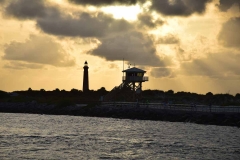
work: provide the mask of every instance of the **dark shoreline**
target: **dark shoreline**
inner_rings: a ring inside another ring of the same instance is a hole
[[[111,107],[97,106],[99,105],[80,107],[76,106],[72,106],[62,107],[53,105],[32,103],[33,102],[24,103],[26,102],[16,103],[9,102],[0,103],[0,112],[9,113],[23,113],[38,114],[61,115],[85,116],[92,117],[100,117],[113,118],[126,119],[149,120],[159,121],[180,122],[187,122],[191,123],[211,125],[230,126],[240,127],[240,113],[211,113],[201,112],[183,111],[179,111],[163,110],[152,108],[141,108],[125,106],[126,107]]]

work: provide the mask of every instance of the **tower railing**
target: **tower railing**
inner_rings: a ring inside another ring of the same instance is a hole
[[[147,81],[150,79],[146,76],[142,77],[138,76],[122,76],[122,80],[125,81],[138,82],[142,82]]]

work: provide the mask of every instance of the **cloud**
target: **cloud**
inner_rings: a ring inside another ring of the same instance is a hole
[[[240,9],[240,1],[238,0],[220,0],[219,3],[220,3],[219,8],[220,10],[225,12],[226,11],[230,8],[235,4],[238,4]]]
[[[169,34],[165,36],[158,39],[158,43],[163,44],[176,44],[180,43],[180,41],[178,37],[172,34]]]
[[[43,17],[45,17],[49,15],[56,14],[59,12],[57,8],[53,7],[48,4],[43,0],[12,0],[6,8],[5,10],[5,14],[19,19],[33,19]]]
[[[240,50],[240,36],[239,32],[240,26],[240,17],[230,18],[227,22],[224,23],[220,32],[218,36],[218,40],[221,45],[228,47],[232,47],[239,48]]]
[[[173,73],[172,68],[154,68],[150,71],[150,75],[153,77],[157,78],[170,77],[168,78],[173,77],[174,77]]]
[[[37,25],[40,29],[49,34],[64,36],[70,36],[77,37],[75,36],[84,37],[101,37],[111,33],[127,31],[131,29],[132,25],[128,22],[123,19],[117,20],[114,19],[110,16],[100,13],[94,16],[89,13],[83,12],[85,13],[81,13],[78,17],[74,17],[67,15],[61,15],[57,14],[53,16],[49,16],[44,18],[41,18],[37,20]]]
[[[140,22],[139,25],[141,27],[147,26],[149,28],[154,28],[158,26],[160,26],[164,24],[164,21],[159,19],[154,19],[152,15],[148,13],[142,13],[138,15],[138,21]]]
[[[8,63],[3,66],[4,68],[13,69],[21,70],[24,69],[42,69],[44,66],[40,64],[36,64],[32,63],[20,62],[14,61],[9,63]]]
[[[5,53],[3,57],[1,57],[5,60],[18,61],[26,62],[30,63],[45,64],[61,67],[67,67],[75,65],[75,60],[71,58],[69,54],[65,53],[65,52],[59,44],[55,42],[50,38],[46,36],[39,36],[31,35],[29,39],[23,43],[19,42],[12,42],[9,44],[5,46]]]
[[[184,49],[179,46],[178,46],[174,49],[176,49],[176,59],[177,57],[178,61],[182,62],[180,61],[188,61],[192,60],[193,56],[192,54],[194,53],[190,52],[190,53],[185,51]]]
[[[109,68],[114,69],[118,69],[119,68],[118,65],[114,64],[116,63],[112,63],[108,65]]]
[[[43,0],[14,0],[5,8],[5,14],[12,17],[23,20],[28,19],[32,19],[36,20],[36,26],[40,29],[46,33],[54,35],[62,36],[79,37],[101,37],[107,34],[118,32],[127,31],[133,28],[133,25],[123,19],[117,20],[112,17],[112,16],[101,13],[102,12],[96,13],[89,13],[85,12],[73,15],[67,14],[60,10],[55,6],[51,6],[51,4],[46,2]]]
[[[102,6],[115,4],[126,5],[132,5],[138,3],[136,2],[140,2],[144,0],[69,0],[70,2],[83,5],[87,5]]]
[[[204,12],[206,8],[207,3],[212,1],[210,0],[152,0],[152,4],[151,9],[155,10],[160,13],[165,15],[176,16],[188,16],[194,13],[198,13],[200,14]]]
[[[156,50],[154,44],[152,40],[149,36],[137,31],[133,31],[131,32],[127,32],[123,34],[119,34],[112,37],[111,37],[100,39],[101,43],[98,47],[90,52],[88,53],[90,54],[104,58],[111,61],[117,60],[121,60],[124,58],[128,61],[132,63],[134,63],[138,65],[157,66],[164,66],[171,63],[167,58],[165,59],[160,59],[160,57],[156,55]]]
[[[240,75],[240,67],[238,64],[240,60],[240,54],[238,53],[233,53],[221,52],[223,53],[208,54],[207,57],[199,59],[195,59],[192,61],[182,63],[180,67],[181,72],[180,70],[179,74],[184,74],[192,76],[205,76],[215,78],[220,78],[235,75]]]

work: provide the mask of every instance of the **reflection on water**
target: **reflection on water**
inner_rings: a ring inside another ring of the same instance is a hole
[[[176,123],[156,121],[122,120],[118,119],[64,116],[41,115],[21,114],[14,114],[0,113],[0,159],[90,159],[240,159],[240,129],[235,127],[201,125],[186,123]]]

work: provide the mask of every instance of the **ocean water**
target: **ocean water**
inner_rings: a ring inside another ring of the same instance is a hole
[[[202,125],[186,123],[136,120],[127,120],[107,118],[102,118],[70,116],[38,115],[34,114],[20,114],[0,113],[0,160],[9,159],[147,159],[151,160],[158,159],[192,159],[221,159],[225,160],[230,159],[236,160],[240,159],[240,129],[235,127],[207,125]]]

